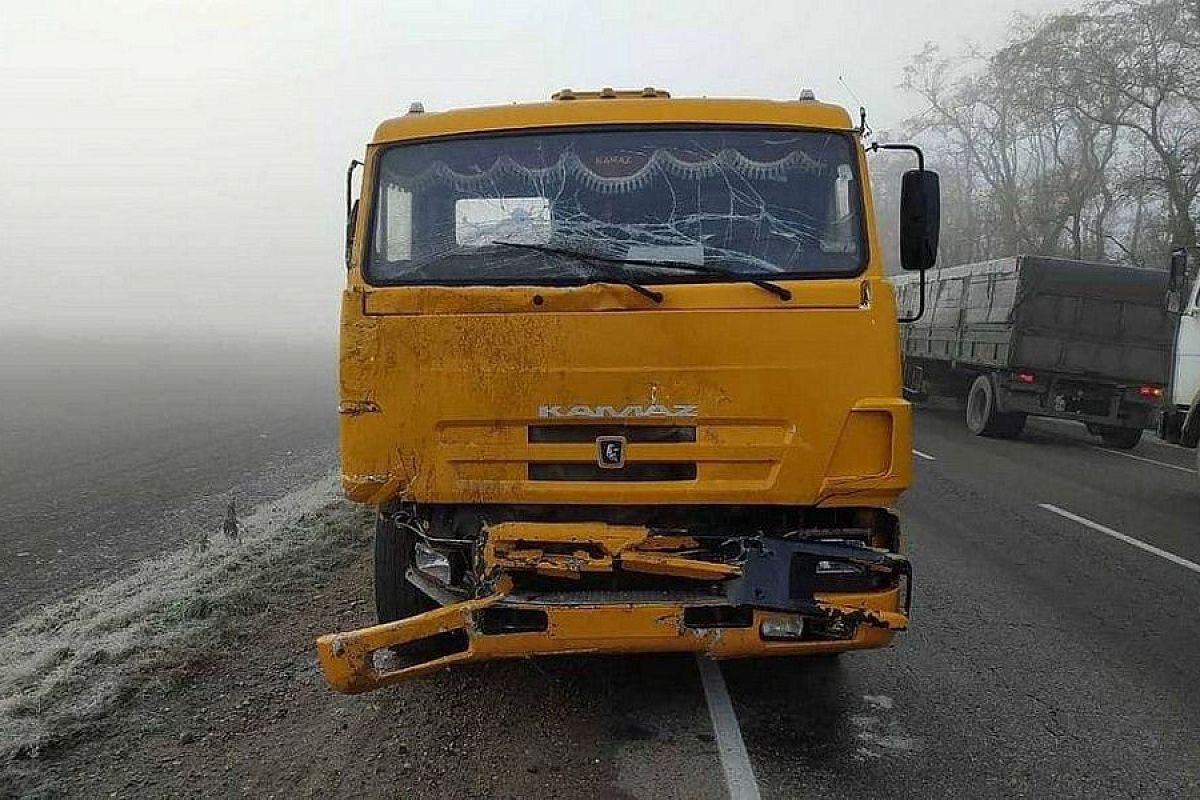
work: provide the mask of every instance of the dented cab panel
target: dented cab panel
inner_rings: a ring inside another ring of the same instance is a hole
[[[558,310],[560,299],[589,289],[544,289],[542,305],[495,313],[365,313],[364,306],[377,291],[404,293],[402,289],[347,292],[343,306],[340,415],[344,484],[351,499],[378,503],[398,495],[424,502],[753,503],[828,504],[852,494],[856,503],[890,504],[909,481],[909,406],[899,398],[899,361],[894,328],[878,323],[895,315],[888,291],[881,287],[869,307],[858,306],[859,281],[848,281],[846,308],[803,307],[808,286],[792,286],[799,303],[783,309],[730,302],[725,309]],[[596,438],[609,432],[626,440],[624,473],[596,471]],[[705,286],[685,288],[729,293],[733,287]],[[849,348],[858,364],[846,363]]]

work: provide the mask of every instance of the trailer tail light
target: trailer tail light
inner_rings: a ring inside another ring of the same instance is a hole
[[[1142,397],[1155,399],[1163,397],[1163,388],[1158,386],[1142,385],[1138,390],[1138,395]]]
[[[1021,383],[1026,384],[1032,384],[1036,382],[1036,377],[1032,372],[1026,371],[1021,371],[1016,374],[1016,380]]]

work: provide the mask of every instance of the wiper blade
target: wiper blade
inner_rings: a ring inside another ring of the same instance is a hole
[[[493,241],[492,244],[524,248],[588,260],[592,262],[656,267],[683,270],[704,274],[716,275],[738,281],[746,281],[767,291],[786,301],[792,300],[792,292],[786,288],[761,278],[743,274],[736,271],[713,266],[680,261],[624,258],[589,254],[551,246],[499,241]],[[640,285],[626,279],[623,283],[636,290]]]
[[[792,292],[786,288],[761,278],[748,275],[732,270],[708,265],[704,265],[681,261],[661,261],[645,259],[610,259],[626,264],[667,268],[691,271],[698,273],[716,275],[728,278],[734,281],[746,281],[767,291],[779,297],[786,302],[792,298]]]
[[[663,294],[604,267],[603,265],[624,263],[623,261],[570,250],[543,245],[496,240],[492,240],[491,244],[502,246],[529,250],[572,258],[598,268],[605,278],[605,282],[611,282],[626,286],[656,303],[662,303],[664,298]]]

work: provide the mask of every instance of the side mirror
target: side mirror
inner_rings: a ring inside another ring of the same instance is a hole
[[[907,171],[903,176],[900,209],[900,248],[902,269],[913,271],[922,271],[932,268],[936,263],[940,231],[940,182],[937,172],[921,169]]]
[[[353,251],[355,225],[358,213],[359,199],[355,199],[352,204],[348,213],[346,222],[345,241],[345,259],[347,268],[351,267],[351,262]]]
[[[350,269],[353,247],[354,227],[357,214],[359,199],[352,199],[353,189],[353,177],[356,169],[364,163],[352,158],[346,172],[345,200],[347,220],[346,224],[345,257],[346,268]]]
[[[1187,272],[1188,256],[1186,249],[1181,248],[1173,251],[1170,260],[1169,287],[1175,291],[1181,291],[1184,280]]]
[[[1166,306],[1169,313],[1176,314],[1181,313],[1183,304],[1182,295],[1186,282],[1188,261],[1188,254],[1186,249],[1180,248],[1172,252],[1170,261],[1168,287],[1166,298]]]

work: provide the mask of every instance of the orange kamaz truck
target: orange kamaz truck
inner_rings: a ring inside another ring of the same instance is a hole
[[[804,95],[790,101],[682,98],[650,89],[557,92],[549,101],[427,113],[419,104],[378,126],[363,163],[361,200],[351,204],[348,174],[347,282],[341,305],[339,408],[342,480],[349,499],[376,507],[375,582],[378,625],[324,636],[316,644],[326,679],[338,691],[360,692],[454,664],[505,657],[576,653],[697,652],[716,657],[826,655],[885,646],[907,626],[912,577],[893,504],[911,480],[910,406],[902,399],[896,303],[884,273],[866,172],[869,148],[846,111]],[[903,266],[923,271],[937,258],[937,176],[920,166],[904,175],[900,230]]]

